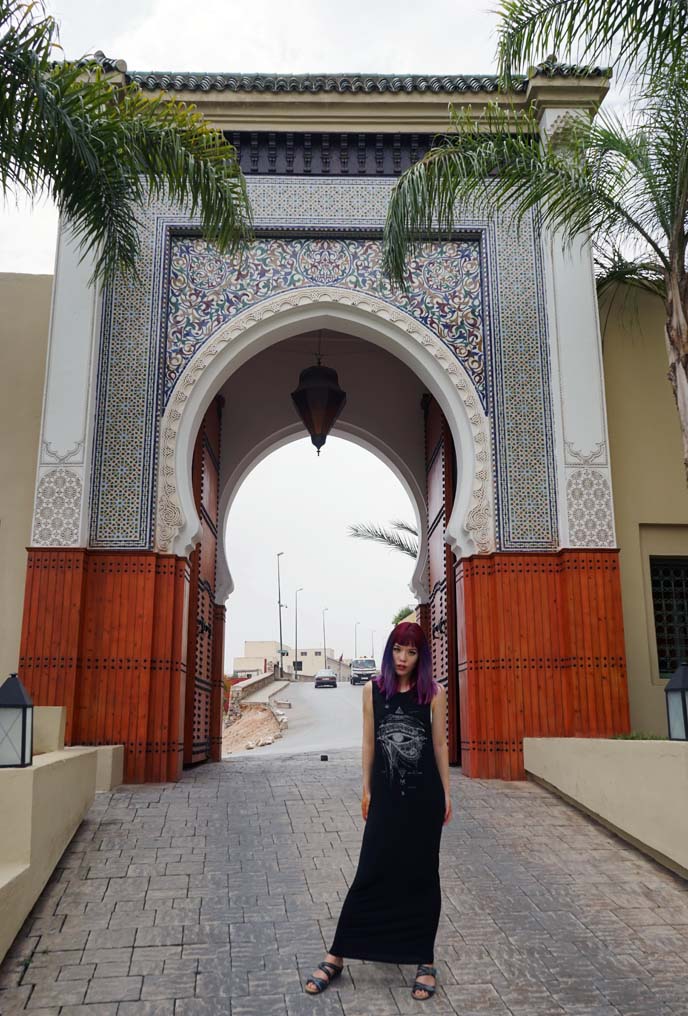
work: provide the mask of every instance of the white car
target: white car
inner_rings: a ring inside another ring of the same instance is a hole
[[[337,677],[335,671],[331,669],[323,669],[316,672],[314,684],[315,688],[328,687],[337,687]]]

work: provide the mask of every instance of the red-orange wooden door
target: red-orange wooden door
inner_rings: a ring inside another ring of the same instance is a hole
[[[217,397],[208,410],[201,424],[194,449],[192,472],[194,496],[202,527],[201,539],[191,556],[184,739],[184,764],[188,765],[210,759],[214,725],[217,718],[211,708],[214,657],[213,640],[222,638],[221,631],[214,632],[219,488],[220,441],[222,401]]]
[[[447,693],[449,761],[453,764],[460,763],[460,739],[455,586],[453,570],[453,555],[444,538],[454,499],[456,470],[453,443],[447,422],[439,406],[433,398],[426,398],[425,405],[426,486],[428,517],[429,613],[429,632],[435,678],[444,686]]]

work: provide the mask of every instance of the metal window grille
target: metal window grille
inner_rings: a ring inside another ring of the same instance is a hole
[[[688,557],[650,557],[651,580],[659,669],[660,676],[667,678],[674,672],[681,662],[688,660]]]

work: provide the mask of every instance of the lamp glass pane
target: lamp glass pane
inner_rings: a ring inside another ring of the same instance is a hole
[[[683,710],[682,697],[683,693],[680,690],[667,692],[667,702],[669,726],[669,738],[683,740],[688,739],[688,732],[686,728]]]
[[[32,734],[33,708],[28,708],[26,711],[26,734],[24,754],[24,763],[29,766],[32,762],[33,747]]]
[[[22,734],[22,707],[1,707],[0,712],[0,767],[21,765],[22,760],[21,756]]]

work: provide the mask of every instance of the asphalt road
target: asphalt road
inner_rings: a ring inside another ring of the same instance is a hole
[[[279,701],[290,701],[293,707],[284,710],[288,720],[288,728],[280,739],[268,746],[241,753],[232,753],[232,759],[245,755],[256,756],[313,752],[326,752],[347,748],[360,748],[362,741],[362,723],[361,700],[363,686],[353,686],[347,682],[339,683],[336,689],[327,688],[315,689],[312,682],[301,684],[297,682],[290,685],[275,697]]]

